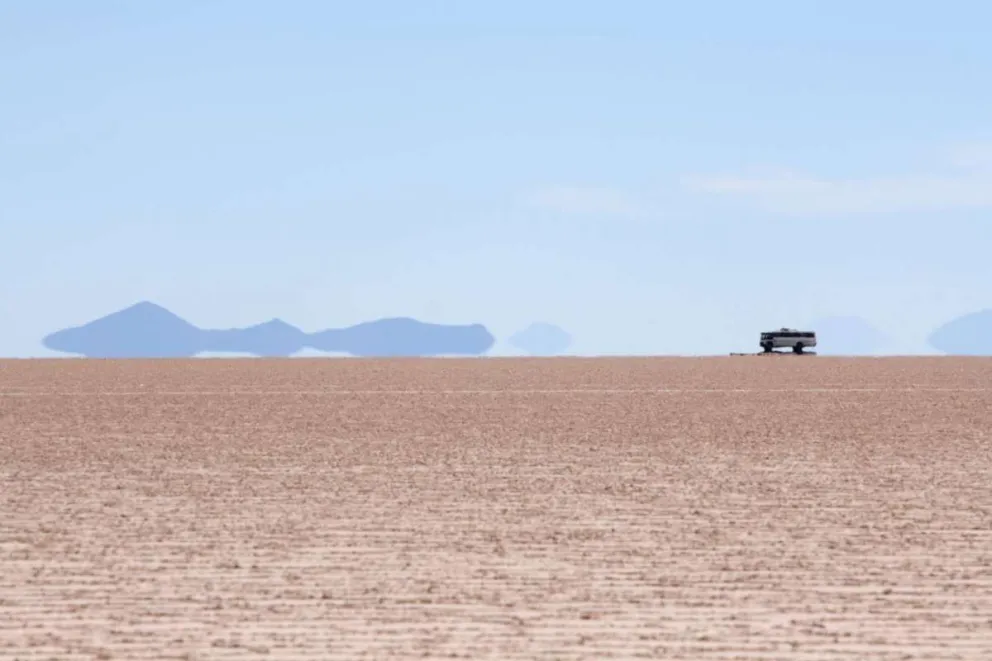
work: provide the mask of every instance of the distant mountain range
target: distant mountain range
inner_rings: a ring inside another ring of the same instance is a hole
[[[483,324],[457,325],[430,324],[409,318],[385,318],[340,329],[330,329],[309,333],[278,319],[243,328],[201,329],[155,303],[145,301],[80,326],[57,331],[42,339],[43,345],[52,350],[96,358],[190,357],[205,353],[247,354],[264,357],[286,357],[308,349],[322,352],[374,357],[403,356],[484,355],[495,345],[495,338]],[[891,348],[891,338],[858,317],[827,317],[808,325],[818,336],[818,353],[829,355],[879,355]],[[950,355],[992,356],[992,308],[962,316],[939,327],[927,339],[933,348]],[[546,323],[535,323],[507,338],[510,345],[531,355],[540,356],[561,355],[572,345],[572,336],[559,327]]]
[[[509,344],[534,356],[549,356],[561,354],[572,345],[572,336],[559,327],[548,323],[537,322],[516,333],[509,338]]]
[[[818,334],[818,354],[867,355],[884,353],[891,346],[892,338],[872,327],[866,320],[855,317],[831,317],[814,322],[811,326]],[[926,340],[930,346],[947,355],[970,356],[992,356],[992,308],[961,316],[946,323],[933,331]]]
[[[929,336],[928,341],[931,346],[947,354],[956,355],[992,356],[992,309],[987,309],[959,317],[939,327]]]
[[[482,324],[460,325],[429,324],[408,318],[390,318],[367,322],[346,328],[307,333],[279,319],[244,328],[221,329],[200,329],[161,306],[145,301],[80,326],[57,331],[42,339],[44,346],[53,350],[95,358],[173,358],[190,357],[206,352],[253,354],[262,357],[286,357],[304,349],[361,356],[402,356],[479,355],[486,353],[495,343],[493,335]]]

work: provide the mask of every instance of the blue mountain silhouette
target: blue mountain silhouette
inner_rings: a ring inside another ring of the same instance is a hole
[[[561,354],[572,344],[572,336],[559,327],[548,323],[536,322],[511,336],[508,341],[513,346],[535,356],[549,356]]]
[[[285,357],[306,348],[364,356],[383,356],[480,355],[486,353],[496,340],[482,324],[460,325],[430,324],[407,318],[390,318],[367,322],[343,329],[331,329],[309,334],[279,319],[244,328],[220,329],[200,329],[159,305],[145,301],[80,326],[61,330],[44,337],[42,342],[48,349],[95,358],[168,358],[191,357],[203,352],[246,353],[266,357]]]
[[[274,319],[267,322],[245,328],[238,328],[223,330],[202,330],[205,347],[200,351],[245,353],[270,357],[287,357],[308,346],[308,337],[305,332],[279,319]]]
[[[933,347],[947,354],[956,355],[987,356],[992,355],[992,309],[987,309],[965,315],[949,321],[932,332],[928,339],[928,343]]]
[[[466,354],[478,354],[487,351],[496,341],[483,325],[455,326],[429,324],[408,318],[387,318],[374,321],[361,323],[344,329],[331,329],[318,332],[309,336],[309,346],[318,350],[330,352],[345,351],[354,355],[369,356],[403,356],[436,355],[455,353]]]

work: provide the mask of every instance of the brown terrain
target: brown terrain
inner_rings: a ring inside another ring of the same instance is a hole
[[[727,357],[690,359],[258,360],[141,361],[51,360],[0,362],[0,658],[7,659],[468,659],[772,659],[893,660],[992,659],[992,360],[940,358]]]

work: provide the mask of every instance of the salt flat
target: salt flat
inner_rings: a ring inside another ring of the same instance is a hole
[[[635,659],[992,659],[992,360],[921,358],[845,359],[818,357],[400,360],[0,361],[0,659]]]

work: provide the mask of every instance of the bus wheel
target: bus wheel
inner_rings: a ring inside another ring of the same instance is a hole
[[[793,348],[794,353],[798,354],[802,354],[803,352],[803,347],[802,343],[797,343]]]
[[[764,353],[770,353],[772,350],[772,344],[770,343],[763,343],[761,346],[763,350]]]

